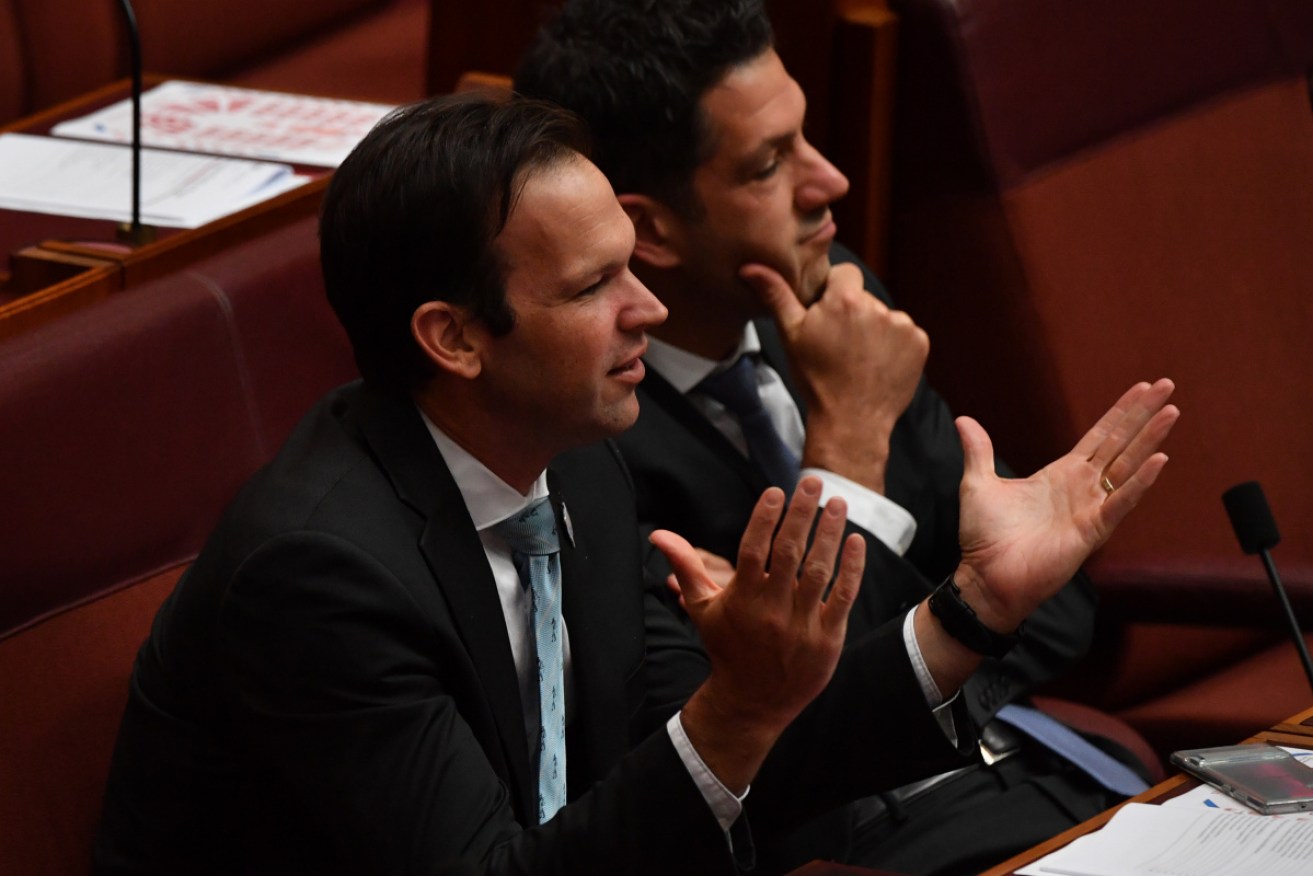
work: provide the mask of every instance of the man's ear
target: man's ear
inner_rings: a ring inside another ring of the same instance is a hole
[[[426,357],[443,371],[469,379],[478,376],[482,368],[482,343],[487,334],[480,321],[475,319],[468,308],[443,301],[429,301],[420,305],[412,315],[411,327],[412,335]]]
[[[622,194],[617,196],[619,202],[634,224],[636,236],[634,258],[649,266],[667,269],[677,267],[681,262],[683,223],[666,205],[648,196],[640,194]]]

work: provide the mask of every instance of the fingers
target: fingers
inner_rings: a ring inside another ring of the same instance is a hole
[[[835,563],[843,537],[844,526],[846,518],[846,501],[837,497],[831,499],[822,510],[812,543],[799,575],[798,604],[804,606],[819,605],[834,573]]]
[[[1105,533],[1111,533],[1136,506],[1158,477],[1168,460],[1166,454],[1159,452],[1151,455],[1134,472],[1105,499],[1100,508]]]
[[[1148,387],[1148,383],[1140,382],[1128,389],[1118,400],[1077,443],[1072,452],[1091,460],[1099,448]]]
[[[763,492],[752,512],[742,537],[736,566],[739,576],[745,580],[755,581],[764,577],[771,548],[771,539],[783,510],[784,495],[782,490],[772,487]]]
[[[964,479],[993,477],[996,472],[992,442],[984,428],[971,417],[961,416],[955,422],[963,448],[964,456]]]
[[[1161,446],[1179,418],[1180,410],[1170,403],[1157,411],[1148,422],[1133,438],[1125,450],[1105,467],[1104,474],[1112,485],[1118,488],[1127,483],[1130,479]]]
[[[854,532],[844,542],[838,575],[821,612],[821,626],[827,634],[840,636],[844,634],[848,617],[860,590],[866,557],[866,546],[862,537]]]
[[[756,263],[749,263],[740,268],[739,277],[751,287],[779,325],[786,330],[801,321],[805,317],[806,309],[797,296],[795,291],[776,270],[765,265]]]
[[[1175,388],[1171,380],[1163,378],[1153,384],[1139,383],[1126,392],[1077,445],[1077,452],[1086,456],[1091,464],[1102,472],[1127,449],[1150,421],[1163,409]]]
[[[701,557],[686,539],[668,530],[656,530],[649,537],[649,542],[663,552],[669,562],[678,585],[676,589],[686,610],[695,615],[697,605],[717,595],[720,588],[706,572]]]
[[[807,543],[823,488],[819,478],[809,476],[802,479],[793,494],[792,501],[776,534],[772,548],[770,564],[772,590],[775,596],[792,598],[793,585],[807,550]]]
[[[807,477],[801,481],[780,523],[780,505],[773,503],[783,495],[777,490],[768,490],[760,500],[742,540],[735,581],[749,582],[755,596],[806,609],[818,607],[832,580],[846,521],[846,503],[838,498],[830,500],[812,532],[822,488],[819,478]],[[769,555],[769,576],[765,572],[765,558]],[[865,558],[863,545],[858,574]]]

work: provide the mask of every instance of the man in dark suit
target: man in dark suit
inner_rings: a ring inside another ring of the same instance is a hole
[[[772,451],[754,446],[750,430],[711,384],[746,357],[765,413],[795,465],[824,479],[826,495],[846,498],[851,530],[862,533],[868,547],[865,582],[848,629],[855,637],[909,611],[959,564],[959,485],[964,463],[951,412],[921,376],[929,341],[907,314],[897,311],[877,279],[835,240],[829,204],[846,193],[849,183],[803,136],[805,100],[772,47],[772,31],[758,0],[673,0],[661,3],[571,0],[538,36],[517,72],[515,90],[561,103],[585,117],[595,135],[595,153],[638,233],[632,269],[671,311],[666,323],[653,330],[637,425],[617,439],[637,486],[640,522],[647,528],[675,527],[701,549],[729,558],[759,490],[774,481]],[[850,859],[916,873],[973,873],[1099,812],[1126,795],[1098,784],[1080,768],[994,718],[998,710],[1057,676],[1088,648],[1093,629],[1096,595],[1079,573],[1031,617],[1015,649],[984,664],[963,689],[964,704],[983,731],[979,766],[869,802],[854,816],[864,821]],[[665,559],[652,551],[648,562],[658,573]]]
[[[349,334],[364,380],[329,394],[236,499],[199,558],[164,604],[139,655],[111,772],[96,862],[98,872],[331,873],[716,873],[751,861],[755,835],[772,836],[845,799],[962,762],[949,736],[967,721],[959,709],[932,711],[929,690],[954,691],[979,662],[928,608],[918,610],[914,634],[893,624],[844,648],[846,617],[860,586],[865,551],[845,530],[843,501],[820,502],[820,481],[803,477],[786,511],[783,491],[767,489],[749,518],[733,578],[713,578],[689,544],[669,531],[651,535],[676,572],[672,584],[701,635],[701,644],[644,588],[631,482],[612,444],[596,443],[633,423],[646,334],[666,312],[629,270],[634,231],[600,172],[584,156],[578,120],[547,104],[438,98],[385,119],[336,172],[320,226],[328,296]],[[975,462],[965,480],[979,496],[965,530],[979,547],[958,566],[961,597],[995,631],[1011,631],[1129,511],[1166,461],[1155,449],[1174,416],[1164,387],[1133,389],[1053,476],[1012,488],[993,477],[988,439],[975,423],[963,422]],[[1105,465],[1118,465],[1125,484],[1110,497],[1094,486]]]

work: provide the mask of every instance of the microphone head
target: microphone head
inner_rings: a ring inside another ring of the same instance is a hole
[[[1255,554],[1279,544],[1280,538],[1275,522],[1260,484],[1254,480],[1236,485],[1224,492],[1222,499],[1233,529],[1245,554]]]

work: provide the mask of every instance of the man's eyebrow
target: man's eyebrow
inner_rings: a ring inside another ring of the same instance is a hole
[[[568,287],[574,291],[592,287],[603,280],[614,276],[623,270],[628,264],[631,253],[622,259],[610,260],[603,263],[591,265],[587,269],[580,272],[568,281]]]
[[[742,165],[754,165],[767,158],[775,152],[785,149],[793,144],[798,136],[798,132],[790,131],[765,139],[741,158]]]

